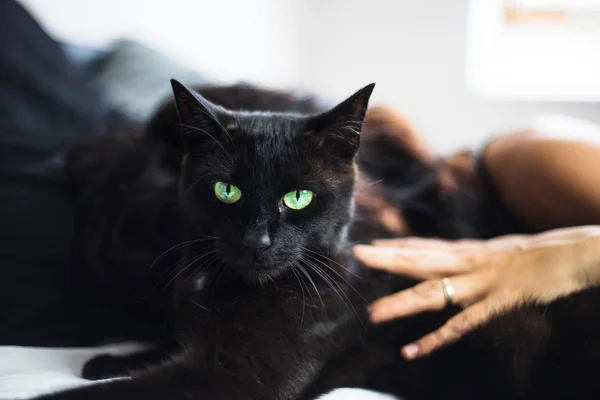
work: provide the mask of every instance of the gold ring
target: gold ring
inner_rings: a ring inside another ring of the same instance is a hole
[[[455,290],[450,281],[447,277],[441,280],[444,296],[446,300],[447,304],[453,304],[453,295],[455,294]]]

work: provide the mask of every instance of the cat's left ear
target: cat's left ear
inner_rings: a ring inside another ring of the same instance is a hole
[[[361,89],[329,111],[319,115],[316,118],[315,138],[318,142],[320,146],[326,146],[328,150],[345,159],[350,160],[353,158],[360,144],[360,135],[362,128],[364,119],[368,106],[369,100],[376,84],[372,83]]]
[[[183,143],[185,151],[191,148],[198,148],[207,143],[218,143],[223,142],[229,137],[219,120],[225,110],[212,103],[199,94],[184,85],[176,80],[172,79],[171,82],[176,106],[179,117],[181,132],[182,134],[180,139]]]

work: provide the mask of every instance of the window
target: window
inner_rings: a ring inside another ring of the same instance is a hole
[[[473,92],[485,98],[519,100],[566,101],[600,101],[600,0],[471,0],[469,8],[467,66],[467,82]]]

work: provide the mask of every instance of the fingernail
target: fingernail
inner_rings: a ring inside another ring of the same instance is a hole
[[[368,313],[369,311],[370,321],[373,323],[377,323],[378,321],[376,310],[371,304],[369,307],[368,305]]]
[[[401,352],[405,358],[411,360],[417,357],[419,349],[419,348],[417,344],[409,344],[403,348]]]
[[[376,302],[368,306],[368,309],[371,323],[377,324],[385,321],[386,311],[384,308],[382,311],[382,307],[380,303]]]
[[[369,246],[365,245],[355,245],[353,248],[353,249],[355,256],[359,257],[359,258],[367,252],[370,250],[368,250]]]

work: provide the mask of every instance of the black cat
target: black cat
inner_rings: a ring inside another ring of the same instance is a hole
[[[368,86],[331,110],[317,115],[268,112],[233,112],[212,104],[174,81],[174,89],[182,127],[183,158],[179,194],[186,239],[190,242],[175,278],[175,311],[177,336],[182,348],[174,358],[163,363],[164,372],[144,373],[133,379],[64,393],[58,396],[106,397],[173,398],[188,396],[230,398],[296,398],[305,391],[328,360],[352,344],[361,343],[367,322],[365,302],[347,280],[361,281],[348,258],[347,232],[351,221],[355,173],[353,160],[359,145],[359,135],[373,85]],[[181,378],[164,380],[165,374]]]
[[[594,308],[570,307],[579,298],[592,305],[594,293],[579,294],[543,310],[532,308],[507,314],[455,344],[423,360],[405,362],[399,355],[400,346],[431,330],[456,310],[369,326],[365,305],[379,297],[410,286],[411,282],[362,268],[349,254],[350,243],[371,238],[359,229],[352,229],[355,174],[354,162],[366,109],[373,85],[368,86],[331,110],[317,114],[235,111],[219,107],[174,81],[175,97],[182,125],[182,136],[171,138],[172,148],[179,149],[183,160],[178,168],[173,151],[163,154],[171,172],[148,173],[149,187],[165,187],[164,199],[176,198],[171,181],[179,175],[179,204],[164,222],[185,229],[184,254],[177,270],[169,279],[174,281],[175,351],[154,365],[132,373],[131,377],[42,397],[46,399],[311,399],[338,386],[366,387],[399,394],[408,399],[480,398],[495,399],[548,398],[594,398],[599,385],[589,376],[600,364],[594,354],[600,326],[593,322]],[[87,367],[90,375],[121,361],[125,369],[153,361],[154,353],[125,358],[94,359]],[[136,144],[130,151],[145,154]]]

